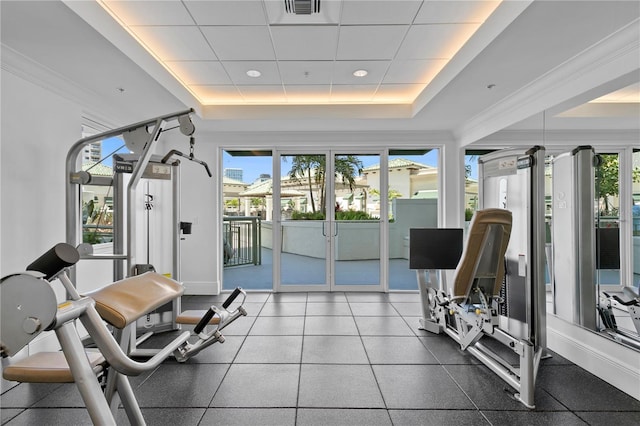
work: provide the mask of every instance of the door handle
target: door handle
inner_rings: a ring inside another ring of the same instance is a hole
[[[336,237],[338,234],[338,222],[334,222],[335,228],[333,236]]]

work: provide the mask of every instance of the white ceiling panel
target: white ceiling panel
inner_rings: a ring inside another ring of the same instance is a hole
[[[436,24],[432,25],[412,25],[404,41],[397,54],[397,59],[450,59],[460,48],[479,26],[479,24]]]
[[[201,28],[203,33],[213,48],[220,60],[271,60],[275,59],[268,28],[267,26],[203,26]]]
[[[374,96],[374,101],[379,102],[406,102],[407,99],[415,99],[423,89],[425,85],[417,84],[381,84]]]
[[[490,13],[497,7],[500,2],[492,0],[476,0],[464,1],[458,0],[454,1],[448,0],[425,0],[415,19],[414,24],[445,23],[482,23]]]
[[[273,26],[271,29],[277,60],[333,60],[335,56],[336,45],[338,36],[338,26]]]
[[[279,74],[278,67],[275,61],[223,61],[222,63],[230,76],[233,83],[237,85],[276,85],[281,84],[281,79]],[[261,73],[261,77],[250,77],[246,74],[248,70],[256,70]]]
[[[125,1],[105,1],[106,6],[114,12],[127,26],[138,25],[194,25],[193,19],[180,0],[146,1],[137,1],[127,0]]]
[[[435,59],[433,60],[395,60],[388,69],[383,81],[384,84],[395,83],[421,83],[425,84],[430,82],[441,69],[446,65],[447,61],[443,59]]]
[[[219,0],[213,1],[191,0],[185,0],[184,3],[198,25],[266,25],[267,22],[263,5],[262,0]]]
[[[379,84],[384,76],[388,68],[391,61],[336,61],[334,67],[333,80],[333,84],[356,85]],[[366,70],[368,74],[362,77],[357,77],[352,74],[357,70]]]
[[[325,103],[330,101],[331,85],[288,85],[285,89],[288,102],[295,103],[311,103],[315,102],[315,99],[322,99]]]
[[[331,97],[331,102],[338,102],[342,103],[346,102],[353,103],[366,103],[371,102],[378,87],[378,85],[334,85],[332,86]]]
[[[279,61],[278,64],[283,83],[287,85],[291,84],[298,85],[330,84],[332,80],[333,66],[333,61]]]
[[[341,22],[342,25],[381,24],[411,24],[420,7],[422,0],[401,0],[391,1],[369,0],[344,0],[342,9]]]
[[[237,103],[239,102],[239,94],[238,90],[234,85],[194,85],[192,87],[195,89],[200,97],[203,104],[214,104]]]
[[[276,99],[282,103],[286,102],[286,98],[284,90],[282,86],[268,86],[238,86],[238,89],[246,102],[265,103],[272,102],[272,99]]]
[[[224,85],[232,83],[223,66],[217,61],[167,61],[166,63],[173,72],[180,77],[183,82],[190,85]]]
[[[150,49],[163,60],[217,60],[216,56],[197,27],[169,26],[136,26],[131,29],[145,44]]]
[[[392,59],[395,55],[407,31],[408,25],[372,25],[370,26],[344,26],[340,28],[340,32],[337,55],[337,60],[377,60]]]

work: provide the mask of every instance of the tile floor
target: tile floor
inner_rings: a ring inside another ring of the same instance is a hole
[[[321,293],[275,294],[250,292],[246,306],[249,313],[225,329],[226,342],[212,346],[183,365],[169,359],[154,371],[131,379],[140,406],[149,425],[428,425],[640,425],[640,402],[557,355],[542,362],[538,376],[536,392],[536,409],[530,411],[511,397],[502,381],[467,353],[460,351],[449,337],[429,334],[417,328],[420,307],[417,294]],[[76,425],[91,424],[74,384],[21,384],[5,392],[0,399],[2,425]],[[220,301],[219,297],[185,296],[182,309],[202,309]],[[172,333],[165,333],[146,343],[158,345]],[[119,409],[118,424],[129,424],[123,411]]]

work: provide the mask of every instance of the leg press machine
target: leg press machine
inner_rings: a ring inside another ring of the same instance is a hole
[[[538,364],[542,353],[542,348],[535,345],[532,340],[515,336],[500,327],[500,305],[505,302],[500,293],[505,276],[506,263],[505,256],[512,228],[512,213],[503,209],[491,208],[475,212],[470,226],[468,239],[456,268],[452,288],[447,289],[443,274],[439,281],[436,269],[451,269],[451,259],[442,259],[443,246],[432,241],[413,241],[414,237],[420,237],[419,230],[411,229],[411,242],[410,269],[416,269],[424,314],[420,322],[422,329],[438,334],[445,333],[454,339],[462,350],[469,352],[516,390],[514,397],[529,408],[534,408],[534,387]],[[493,345],[485,345],[487,336],[500,344],[509,353],[505,358]],[[461,242],[450,241],[449,244],[461,246]],[[453,231],[450,229],[433,229],[432,231]],[[513,365],[514,358],[520,361]]]

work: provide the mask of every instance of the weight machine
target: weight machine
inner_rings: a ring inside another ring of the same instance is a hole
[[[145,204],[147,224],[146,262],[139,262],[137,214],[139,185],[142,180],[158,182],[168,181],[171,185],[171,222],[169,234],[171,239],[171,278],[180,281],[180,241],[182,232],[187,233],[188,224],[180,221],[180,161],[173,157],[181,157],[203,166],[210,178],[212,176],[207,163],[194,157],[195,140],[193,136],[195,129],[190,117],[194,110],[190,109],[161,116],[84,138],[76,142],[68,152],[66,164],[66,221],[67,243],[79,247],[82,259],[110,260],[114,262],[113,280],[156,270],[149,262],[150,243],[149,216],[152,207],[151,194],[145,194]],[[81,186],[89,185],[113,186],[114,228],[113,254],[99,255],[93,254],[93,247],[82,242],[82,225],[79,216],[81,209]],[[112,178],[93,176],[88,171],[77,171],[79,155],[86,145],[120,135],[131,153],[114,155],[114,174]],[[168,305],[162,306],[139,321],[138,329],[143,335],[138,339],[135,332],[131,334],[131,351],[139,355],[154,355],[154,350],[138,350],[136,345],[157,332],[177,329],[177,316],[181,309],[180,298],[170,300]],[[190,153],[186,155],[172,148],[164,157],[153,154],[161,134],[177,128],[184,135],[189,137]],[[75,278],[73,269],[70,273]]]
[[[213,306],[200,319],[193,332],[184,331],[144,363],[129,359],[126,346],[121,346],[105,323],[107,322],[119,332],[126,332],[131,324],[148,312],[183,294],[183,287],[175,281],[154,272],[149,272],[119,281],[95,291],[89,296],[79,295],[67,272],[80,260],[80,253],[70,244],[59,243],[27,267],[28,272],[10,275],[0,279],[1,322],[0,327],[0,352],[3,358],[14,356],[44,330],[54,330],[62,349],[62,352],[40,352],[8,365],[3,372],[3,378],[14,381],[58,383],[75,382],[93,423],[97,425],[115,424],[115,414],[118,408],[118,396],[132,425],[146,424],[127,378],[156,368],[172,353],[179,362],[184,362],[215,342],[225,342],[221,330],[240,316],[247,315],[243,307],[247,295],[240,289],[236,289],[220,308]],[[76,327],[76,319],[80,321],[97,346],[98,351],[85,350]],[[69,295],[66,301],[59,304],[50,283],[59,279]],[[238,307],[230,312],[228,308],[240,294],[244,297]],[[208,331],[204,327],[215,323],[215,328]]]
[[[546,327],[544,261],[544,148],[534,147],[528,150],[514,149],[499,151],[479,158],[479,182],[480,210],[475,213],[469,228],[467,241],[463,251],[462,229],[412,229],[410,235],[410,269],[416,269],[424,316],[420,321],[421,328],[434,333],[446,333],[460,345],[461,349],[469,352],[516,390],[514,397],[529,408],[534,408],[534,391],[538,367],[546,346]],[[456,269],[452,287],[446,285],[444,269]]]

